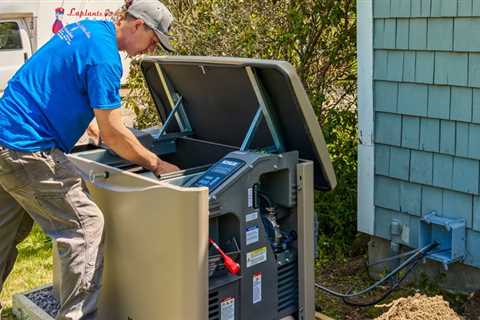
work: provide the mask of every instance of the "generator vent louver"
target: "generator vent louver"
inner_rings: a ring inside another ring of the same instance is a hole
[[[297,194],[298,190],[297,189],[297,185],[293,185],[291,191],[291,195],[293,204],[296,204],[297,202]]]
[[[209,320],[220,320],[220,310],[219,295],[218,291],[214,291],[209,293]]]
[[[298,308],[298,273],[297,262],[295,261],[284,265],[278,266],[278,312],[280,317],[294,313]]]
[[[213,216],[221,213],[221,208],[222,210],[221,203],[217,200],[210,199],[209,204],[209,213],[212,217]]]

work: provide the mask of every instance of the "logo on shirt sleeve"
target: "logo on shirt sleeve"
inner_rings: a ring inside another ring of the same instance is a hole
[[[63,22],[64,13],[65,11],[63,7],[59,7],[55,9],[55,20],[52,27],[52,31],[55,35],[56,34],[64,27]]]

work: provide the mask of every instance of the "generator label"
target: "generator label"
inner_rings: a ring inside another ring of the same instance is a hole
[[[263,262],[267,261],[267,247],[263,247],[247,253],[247,268],[254,266]]]
[[[223,320],[235,320],[235,298],[231,297],[224,299],[221,303],[221,315],[220,319]]]
[[[246,215],[246,219],[245,217],[246,222],[248,222],[253,221],[258,219],[258,212],[253,212],[251,213]]]
[[[251,208],[253,207],[253,188],[248,188],[247,195],[247,197],[248,207]]]
[[[262,301],[262,274],[258,272],[253,274],[253,305]]]
[[[246,229],[246,245],[249,245],[255,243],[259,241],[259,227],[257,226],[251,226]]]

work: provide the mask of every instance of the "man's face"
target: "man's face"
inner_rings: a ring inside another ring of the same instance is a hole
[[[148,54],[153,53],[158,43],[158,39],[156,35],[153,30],[146,26],[142,20],[139,19],[135,20],[129,21],[125,27],[125,34],[126,38],[124,50],[129,54],[127,55],[134,56],[140,54]]]

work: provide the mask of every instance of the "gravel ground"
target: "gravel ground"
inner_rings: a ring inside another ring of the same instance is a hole
[[[453,320],[461,320],[462,318],[456,314],[454,310],[450,308],[449,303],[444,300],[442,296],[426,297],[428,296],[417,293],[413,296],[400,298],[388,304],[378,306],[378,307],[389,308],[385,313],[375,320]]]
[[[59,309],[59,303],[55,298],[53,294],[53,287],[50,287],[31,293],[25,296],[46,312],[54,318],[57,314]]]

